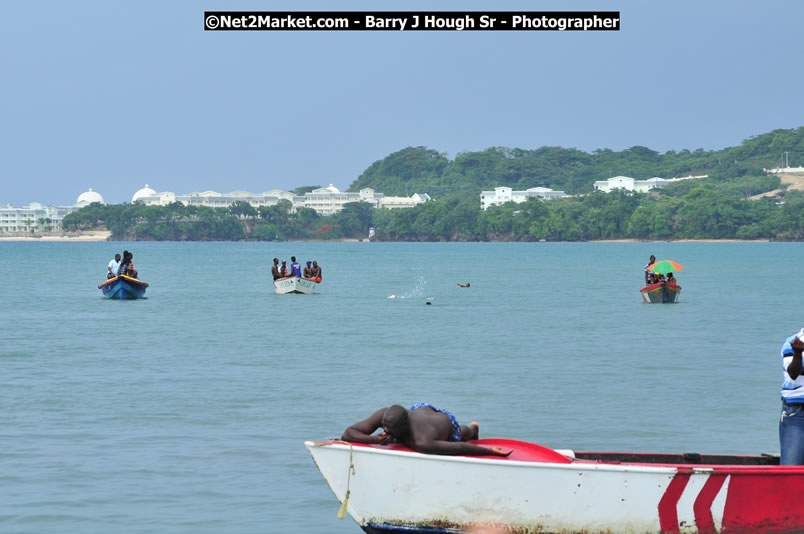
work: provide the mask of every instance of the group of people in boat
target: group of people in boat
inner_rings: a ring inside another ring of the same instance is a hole
[[[133,258],[133,254],[125,249],[122,256],[119,253],[115,255],[113,259],[109,262],[107,269],[107,279],[110,279],[120,275],[125,275],[134,278],[138,278],[138,274],[132,262]]]
[[[644,270],[645,280],[645,286],[656,284],[670,284],[677,285],[677,281],[672,272],[668,273],[667,275],[656,273],[650,270],[650,268],[656,261],[655,255],[651,255],[649,261],[645,266]]]
[[[316,260],[308,261],[303,269],[295,256],[291,256],[291,263],[289,267],[286,260],[282,260],[280,266],[280,261],[277,257],[273,259],[272,274],[274,280],[289,277],[297,277],[309,279],[313,279],[320,283],[322,277],[322,271]]]

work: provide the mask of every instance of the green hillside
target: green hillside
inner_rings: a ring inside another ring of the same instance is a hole
[[[548,187],[571,194],[591,192],[595,181],[621,175],[642,179],[658,176],[666,178],[708,174],[712,180],[696,186],[704,186],[749,176],[760,178],[765,176],[763,168],[779,167],[785,151],[793,164],[804,164],[804,127],[787,130],[780,129],[748,139],[738,146],[716,151],[694,150],[669,151],[662,154],[645,147],[637,146],[618,152],[603,148],[589,153],[572,148],[544,147],[532,150],[516,148],[495,147],[479,152],[463,152],[450,161],[444,154],[425,147],[409,147],[391,154],[369,166],[349,188],[349,192],[368,187],[387,195],[408,196],[414,193],[428,193],[434,198],[463,193],[479,194],[480,190],[490,190],[499,186],[509,186],[517,190],[539,187]],[[772,181],[758,179],[759,189],[768,190],[774,187]],[[751,187],[753,194],[763,192]]]

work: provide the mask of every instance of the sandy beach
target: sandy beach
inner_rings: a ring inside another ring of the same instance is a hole
[[[45,242],[77,242],[100,241],[108,241],[111,231],[89,231],[66,234],[55,234],[32,236],[0,236],[0,242],[5,241],[24,242],[22,241]]]

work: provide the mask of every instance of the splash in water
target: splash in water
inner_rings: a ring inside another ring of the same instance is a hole
[[[423,296],[424,292],[427,282],[423,275],[419,274],[415,283],[413,289],[409,292],[397,295],[393,294],[387,297],[389,299],[397,299],[420,298]]]

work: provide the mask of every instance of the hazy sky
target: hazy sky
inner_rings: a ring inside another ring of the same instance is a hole
[[[641,144],[658,151],[735,146],[748,137],[775,129],[804,126],[804,1],[636,1],[377,2],[133,1],[6,2],[0,34],[0,204],[71,204],[90,186],[111,203],[125,202],[146,183],[158,191],[174,192],[291,189],[305,185],[335,185],[344,190],[373,162],[407,146],[426,146],[449,155],[499,146],[533,149],[543,146],[622,149]],[[204,32],[204,10],[320,10],[371,11],[379,9],[404,11],[461,10],[620,10],[620,32]]]

